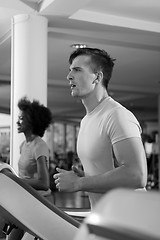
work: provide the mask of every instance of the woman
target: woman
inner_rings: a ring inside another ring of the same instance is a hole
[[[49,190],[50,184],[48,166],[49,168],[49,150],[47,145],[42,138],[46,130],[52,121],[52,114],[50,110],[46,107],[35,100],[31,102],[25,97],[20,99],[18,103],[18,107],[20,112],[17,123],[19,133],[23,133],[25,137],[25,141],[21,144],[20,149],[20,158],[18,164],[19,175],[24,181],[35,189],[40,190],[44,193]],[[8,238],[10,240],[17,240],[22,239],[23,235],[24,235],[24,231],[20,229],[13,229],[10,234]]]

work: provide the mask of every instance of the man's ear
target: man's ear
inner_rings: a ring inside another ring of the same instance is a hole
[[[99,72],[95,73],[95,78],[93,82],[91,83],[95,84],[98,84],[103,78],[103,73],[102,72]]]
[[[99,72],[97,72],[96,75],[97,75],[96,79],[97,83],[101,81],[103,78],[103,72],[101,71]]]
[[[99,80],[97,78],[91,83],[94,84],[98,84]]]

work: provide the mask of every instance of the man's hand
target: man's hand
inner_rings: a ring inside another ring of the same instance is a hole
[[[76,175],[80,177],[84,177],[84,172],[76,167],[76,165],[75,167],[73,164],[72,169]]]
[[[56,187],[59,191],[74,192],[81,190],[79,188],[79,182],[80,176],[79,178],[78,174],[73,171],[67,171],[63,169],[57,168],[56,169],[58,173],[53,176],[53,177],[55,180]]]

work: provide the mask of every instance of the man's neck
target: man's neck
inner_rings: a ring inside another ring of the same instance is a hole
[[[87,113],[89,113],[93,111],[104,99],[108,97],[108,93],[106,92],[98,96],[90,96],[86,98],[82,99],[82,102],[85,108]]]

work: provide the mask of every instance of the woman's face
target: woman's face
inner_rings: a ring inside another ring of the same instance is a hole
[[[18,133],[23,133],[21,132],[25,133],[29,131],[31,131],[30,125],[28,119],[27,114],[22,111],[21,110],[18,117],[17,126]]]

